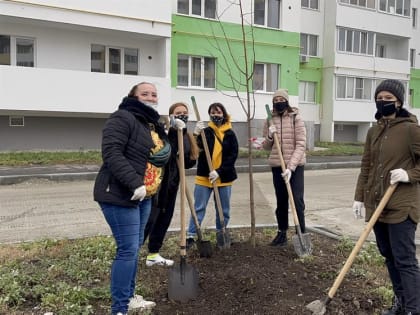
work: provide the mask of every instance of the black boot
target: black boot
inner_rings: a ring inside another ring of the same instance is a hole
[[[287,243],[287,232],[285,231],[279,231],[277,235],[270,244],[272,246],[285,246]]]
[[[394,298],[393,305],[388,310],[383,312],[382,315],[404,315],[405,313],[405,312],[401,299],[396,296],[394,296]]]

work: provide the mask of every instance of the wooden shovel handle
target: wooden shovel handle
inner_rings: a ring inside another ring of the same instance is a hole
[[[178,150],[178,154],[179,158],[178,161],[180,180],[180,191],[181,195],[180,204],[180,219],[181,223],[180,232],[180,253],[181,257],[186,257],[186,226],[185,203],[185,191],[186,186],[185,173],[184,154],[183,137],[183,129],[177,129]]]
[[[354,247],[352,251],[334,282],[328,293],[328,298],[332,299],[336,292],[338,288],[341,284],[346,274],[350,268],[362,246],[382,212],[396,188],[398,184],[393,184],[388,187],[386,191],[379,204],[375,210],[372,216],[368,222]]]
[[[223,208],[222,210],[220,196],[216,182],[215,180],[212,184],[213,186],[214,194],[216,202],[217,208],[223,232],[225,228],[224,221]],[[206,137],[204,130],[201,130],[201,137],[206,158],[209,170],[212,171],[214,170],[210,154]],[[191,98],[196,116],[197,120],[201,120],[197,104],[194,96],[191,97]]]

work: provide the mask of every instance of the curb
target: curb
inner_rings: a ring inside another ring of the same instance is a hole
[[[77,172],[41,174],[8,175],[0,176],[0,185],[9,185],[21,183],[26,181],[43,179],[53,181],[66,181],[89,180],[94,180],[98,172]],[[359,168],[362,163],[355,161],[348,162],[331,162],[309,163],[305,164],[305,170],[339,169],[342,168]],[[263,165],[253,165],[252,169],[254,173],[263,172],[271,172],[271,167],[265,164]],[[249,172],[249,165],[237,165],[236,169],[238,173],[245,173]],[[196,168],[186,169],[186,176],[194,176],[196,173]]]

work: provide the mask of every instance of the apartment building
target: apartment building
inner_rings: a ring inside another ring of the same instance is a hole
[[[154,82],[160,92],[160,102],[170,104],[170,60],[171,8],[166,0],[142,1],[149,5],[139,5],[140,1],[128,0],[121,1],[115,0],[75,0],[71,1],[53,0],[1,0],[0,5],[0,151],[11,150],[79,150],[100,148],[101,132],[105,120],[118,106],[122,98],[134,84],[144,81]]]
[[[85,1],[39,0],[0,0],[0,151],[37,149],[54,150],[95,149],[100,148],[100,133],[106,117],[115,110],[132,85],[142,81],[155,82],[159,93],[159,111],[165,115],[170,104],[176,101],[191,103],[191,95],[196,98],[202,119],[206,119],[208,105],[216,101],[226,104],[242,146],[247,144],[246,122],[248,113],[252,119],[252,136],[260,136],[266,113],[264,104],[271,104],[271,94],[279,87],[288,88],[291,104],[298,107],[306,123],[309,141],[363,141],[368,128],[375,123],[373,95],[376,86],[382,79],[391,78],[402,80],[407,88],[406,107],[420,118],[420,29],[418,24],[420,0],[217,0],[174,0],[170,1],[98,0]],[[248,105],[246,89],[247,83],[251,92]]]

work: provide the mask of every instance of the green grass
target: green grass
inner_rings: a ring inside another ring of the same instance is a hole
[[[101,153],[98,151],[81,151],[38,151],[6,152],[0,153],[0,166],[20,166],[41,165],[64,164],[102,164]],[[309,151],[308,150],[307,155],[319,156],[338,155],[360,155],[363,151],[363,143],[340,143],[318,142],[314,146],[324,148],[323,150]],[[267,158],[269,154],[269,151],[263,150],[257,150],[253,149],[252,154],[252,158]],[[239,153],[239,157],[243,158],[248,157],[248,148],[240,148]]]

